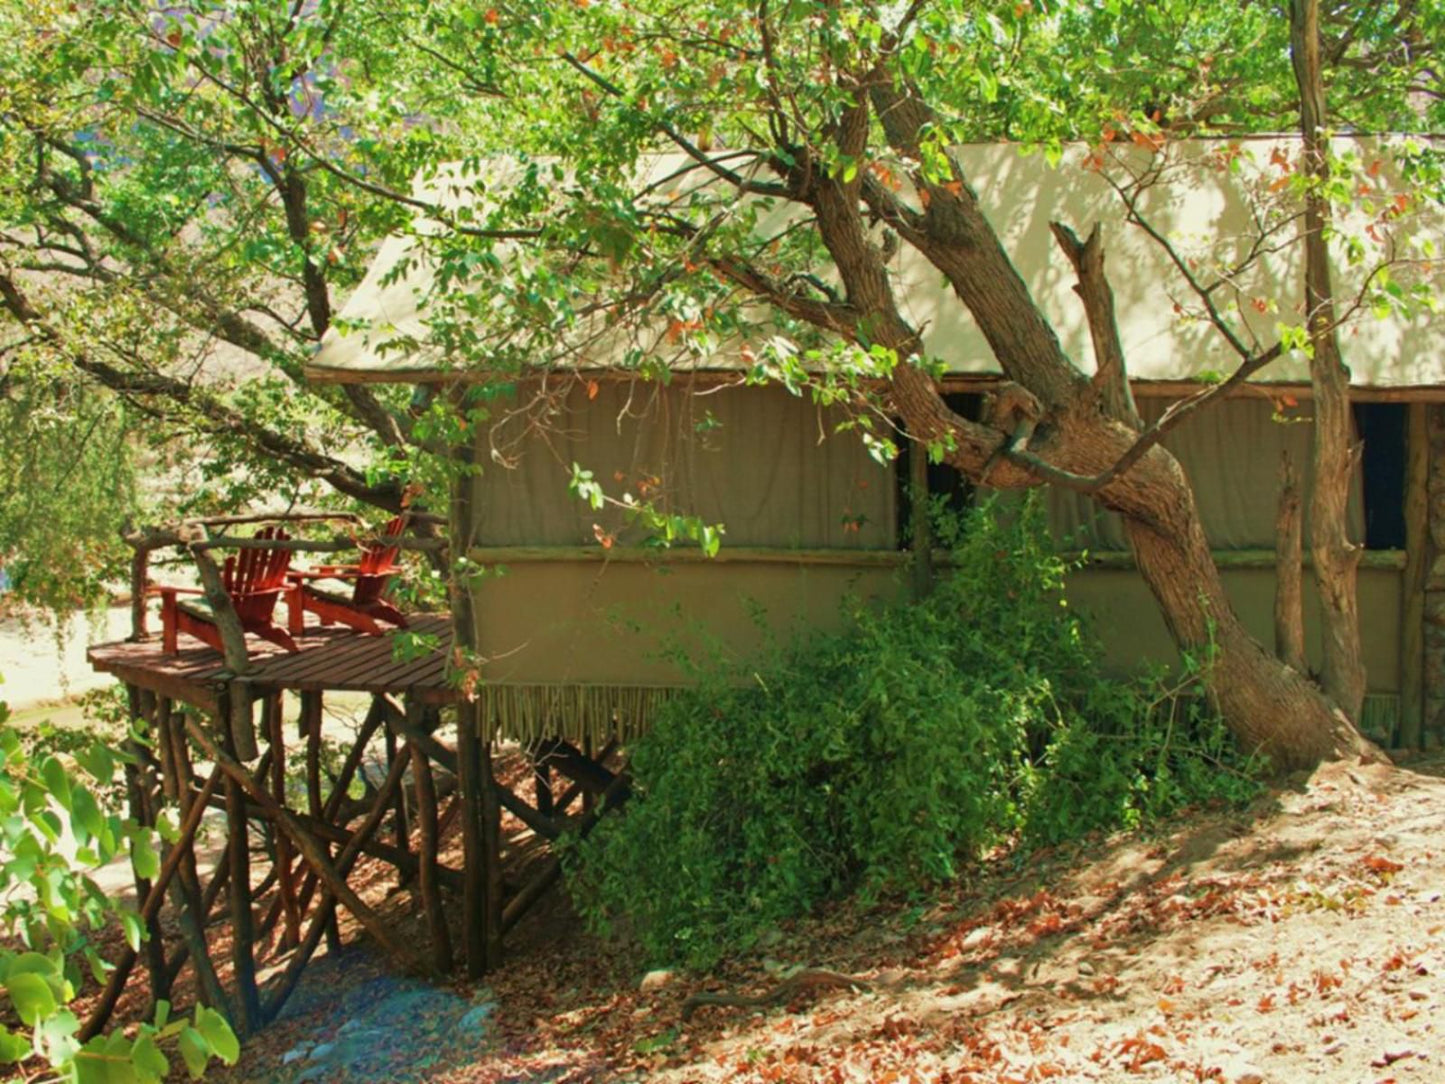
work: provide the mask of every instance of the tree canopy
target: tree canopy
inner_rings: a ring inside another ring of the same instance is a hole
[[[25,595],[54,604],[92,594],[120,554],[105,530],[127,512],[227,509],[261,496],[398,508],[407,497],[438,504],[445,447],[457,433],[444,405],[393,387],[307,385],[301,369],[384,235],[416,229],[441,272],[426,320],[452,362],[506,379],[585,329],[658,327],[700,354],[754,320],[786,345],[760,360],[756,378],[802,379],[787,363],[799,349],[821,350],[828,376],[816,393],[873,407],[883,448],[904,433],[967,472],[1000,485],[1076,484],[1135,523],[1135,552],[1183,644],[1217,632],[1199,607],[1218,579],[1167,586],[1179,568],[1209,562],[1186,485],[1126,403],[1107,402],[1100,422],[1079,422],[1098,402],[1014,270],[951,147],[967,141],[1008,141],[1054,158],[1067,140],[1161,151],[1180,137],[1299,129],[1288,5],[1050,0],[885,5],[793,2],[622,3],[202,2],[44,2],[0,7],[6,37],[26,44],[0,58],[0,297],[9,320],[1,361],[7,410],[48,398],[52,446],[125,448],[129,463],[72,486],[65,463],[33,454],[8,430],[0,557],[22,572],[61,535],[85,560],[59,577],[11,576]],[[1318,32],[1327,127],[1352,131],[1439,132],[1445,109],[1437,47],[1445,37],[1445,6],[1433,0],[1326,5]],[[899,244],[926,257],[978,323],[1013,386],[1028,431],[960,419],[937,396],[916,327],[900,316],[886,261]],[[1081,242],[1060,237],[1089,305],[1101,306],[1109,285]],[[639,181],[644,156],[673,151],[704,184],[674,195],[675,177]],[[1343,204],[1366,199],[1346,179],[1298,172],[1289,183]],[[439,203],[427,192],[444,170],[484,197],[469,210]],[[1426,147],[1406,164],[1422,199],[1440,197],[1439,159]],[[1308,338],[1285,326],[1277,342],[1239,353],[1251,372]],[[785,229],[759,237],[759,216],[781,204],[794,209]],[[173,467],[169,488],[129,484],[139,468]],[[1429,300],[1380,283],[1378,303],[1388,309]],[[514,162],[513,183],[488,188],[488,162]],[[47,511],[66,501],[86,511],[68,518]],[[626,362],[656,377],[641,350]]]

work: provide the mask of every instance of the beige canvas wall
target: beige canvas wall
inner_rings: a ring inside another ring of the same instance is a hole
[[[483,441],[474,541],[481,561],[505,566],[505,574],[484,577],[474,589],[476,631],[494,716],[512,736],[540,735],[556,716],[588,719],[587,733],[606,734],[614,716],[639,719],[650,710],[652,691],[690,681],[689,664],[757,654],[800,628],[835,628],[848,598],[875,600],[902,596],[906,589],[895,544],[896,491],[892,473],[873,462],[855,433],[832,434],[839,417],[777,387],[737,388],[691,396],[685,388],[573,381],[557,391],[545,416],[533,411],[494,428]],[[1270,547],[1279,452],[1288,447],[1302,465],[1308,449],[1308,426],[1278,422],[1266,400],[1246,399],[1223,403],[1170,441],[1195,480],[1202,515],[1217,549]],[[1126,672],[1145,662],[1173,662],[1174,651],[1153,599],[1136,572],[1091,568],[1073,576],[1073,604],[1095,615],[1113,667]],[[724,561],[704,561],[691,545],[678,557],[637,560],[640,530],[615,509],[591,510],[566,490],[573,463],[589,469],[612,497],[628,492],[653,499],[659,507],[725,523]],[[1399,689],[1400,572],[1376,568],[1360,572],[1360,607],[1370,691],[1387,694]],[[1261,569],[1226,571],[1226,585],[1246,625],[1267,645],[1272,637],[1273,572]],[[1073,495],[1056,493],[1050,499],[1051,520],[1061,533],[1075,533],[1096,519]],[[1117,547],[1110,524],[1096,522],[1086,539],[1094,549]],[[1310,596],[1306,624],[1311,650],[1318,657],[1317,606]]]
[[[1089,569],[1075,574],[1068,585],[1073,604],[1092,614],[1107,646],[1109,664],[1122,670],[1143,662],[1173,662],[1177,657],[1166,628],[1150,592],[1136,571]],[[1362,639],[1370,692],[1398,692],[1399,686],[1400,631],[1402,574],[1398,570],[1365,568],[1359,574],[1359,607]],[[1274,573],[1269,569],[1225,571],[1223,575],[1232,603],[1249,630],[1268,647],[1273,644]],[[1311,664],[1317,666],[1320,660],[1320,632],[1318,602],[1306,572],[1306,638]]]
[[[769,647],[769,637],[786,637],[792,629],[837,627],[846,597],[873,599],[893,595],[897,588],[891,569],[749,563],[656,565],[583,561],[544,561],[509,565],[506,575],[484,579],[474,591],[479,648],[488,661],[485,677],[496,683],[674,685],[688,681],[688,670],[675,659],[679,651],[696,660],[745,657]]]
[[[697,661],[714,657],[739,658],[768,648],[771,637],[785,637],[792,628],[836,628],[848,598],[879,600],[900,597],[905,589],[892,569],[759,563],[651,565],[548,560],[510,564],[506,575],[484,579],[475,592],[479,645],[488,659],[487,680],[504,683],[665,686],[687,681],[688,671],[676,660],[679,652]],[[1071,604],[1090,614],[1106,645],[1108,665],[1124,673],[1146,663],[1173,663],[1178,659],[1154,600],[1136,571],[1086,568],[1070,578]],[[1401,572],[1389,569],[1361,569],[1359,587],[1362,635],[1371,692],[1398,692],[1401,597]],[[1223,576],[1235,608],[1251,632],[1268,646],[1272,642],[1274,573],[1260,569],[1226,571]],[[1306,597],[1306,635],[1312,663],[1319,663],[1318,604],[1311,589]]]
[[[890,548],[894,543],[895,489],[891,470],[872,459],[856,433],[834,431],[847,415],[775,386],[702,389],[637,381],[564,381],[546,396],[536,384],[525,385],[515,401],[497,405],[498,421],[483,435],[480,458],[485,470],[479,486],[480,516],[474,543],[487,546],[597,545],[599,534],[621,545],[639,541],[648,533],[615,505],[593,510],[568,491],[574,465],[590,472],[609,498],[647,500],[659,511],[697,516],[708,523],[723,523],[727,545],[847,549]]]

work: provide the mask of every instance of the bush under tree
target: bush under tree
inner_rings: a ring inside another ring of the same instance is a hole
[[[697,685],[672,698],[631,752],[639,799],[570,849],[568,867],[573,897],[594,930],[631,933],[653,962],[706,966],[823,901],[849,894],[921,891],[951,880],[986,852],[1004,843],[1051,844],[1095,830],[1137,826],[1193,803],[1246,798],[1256,790],[1254,765],[1240,759],[1227,732],[1200,692],[1198,666],[1171,681],[1158,674],[1125,682],[1104,672],[1099,645],[1064,593],[1068,564],[1052,551],[1038,502],[1028,501],[1015,516],[984,508],[942,528],[956,567],[925,601],[874,608],[855,601],[840,632],[805,637],[766,660],[707,668]]]

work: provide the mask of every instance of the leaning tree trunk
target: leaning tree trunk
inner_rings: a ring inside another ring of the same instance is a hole
[[[1275,767],[1286,770],[1311,766],[1323,760],[1371,751],[1370,745],[1306,675],[1279,660],[1244,628],[1227,597],[1191,498],[1175,518],[1178,528],[1165,532],[1126,517],[1125,529],[1142,575],[1157,600],[1174,640],[1187,652],[1209,656],[1202,677],[1223,718],[1244,747],[1267,755]]]
[[[1305,173],[1312,183],[1305,197],[1304,220],[1306,318],[1312,347],[1310,368],[1315,410],[1313,439],[1310,547],[1322,611],[1323,649],[1322,682],[1326,693],[1355,721],[1360,717],[1366,680],[1360,642],[1357,603],[1357,568],[1362,550],[1349,538],[1347,508],[1354,465],[1354,454],[1349,395],[1349,373],[1342,360],[1337,334],[1326,232],[1330,214],[1329,203],[1319,187],[1329,175],[1321,65],[1318,0],[1291,0],[1291,55],[1300,98]]]

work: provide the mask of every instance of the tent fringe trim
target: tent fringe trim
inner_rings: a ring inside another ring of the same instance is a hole
[[[483,740],[510,740],[524,744],[552,738],[563,738],[581,746],[600,748],[614,738],[623,743],[645,733],[660,706],[679,690],[671,687],[595,685],[498,685],[484,685],[478,692]]]

